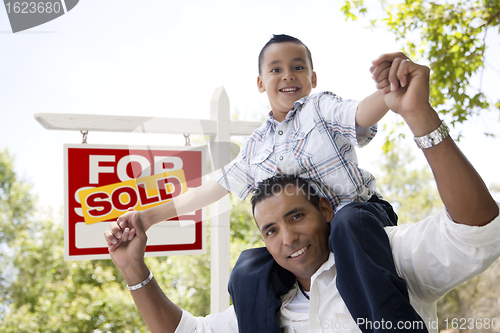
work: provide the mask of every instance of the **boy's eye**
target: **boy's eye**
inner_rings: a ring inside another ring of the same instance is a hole
[[[282,71],[278,68],[275,68],[271,70],[271,73],[278,73]]]
[[[297,66],[293,69],[297,70],[301,70],[305,68],[302,66]]]

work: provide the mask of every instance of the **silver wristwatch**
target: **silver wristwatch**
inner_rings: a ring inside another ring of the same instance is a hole
[[[443,120],[440,125],[437,129],[430,133],[424,136],[418,137],[414,137],[414,139],[417,145],[420,149],[424,149],[432,147],[438,144],[444,140],[449,134],[449,129],[447,125],[446,125]]]

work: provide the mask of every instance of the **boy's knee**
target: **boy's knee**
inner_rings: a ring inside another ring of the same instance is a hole
[[[397,221],[397,216],[395,221],[393,216],[392,218],[380,205],[367,202],[360,203],[356,202],[347,205],[338,211],[335,215],[331,225],[332,231],[337,229],[344,230],[342,229],[377,228],[383,228],[386,226],[396,225]]]
[[[336,212],[333,219],[331,224],[331,228],[336,229],[342,230],[347,229],[358,228],[360,223],[365,223],[367,216],[367,212],[363,210],[360,206],[355,203],[347,205]]]

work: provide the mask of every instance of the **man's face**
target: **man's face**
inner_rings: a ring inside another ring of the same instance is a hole
[[[260,92],[267,92],[275,120],[283,121],[289,111],[293,109],[295,101],[310,94],[312,89],[316,87],[316,74],[311,67],[311,62],[308,57],[306,46],[290,42],[272,44],[265,49],[261,66],[261,73],[258,78],[257,84]]]
[[[279,265],[293,273],[304,287],[309,290],[311,277],[328,258],[330,252],[328,246],[329,224],[333,216],[333,211],[329,201],[322,197],[319,206],[319,210],[311,204],[303,193],[296,186],[292,185],[283,189],[280,194],[273,195],[256,204],[254,212],[255,219],[268,250]]]

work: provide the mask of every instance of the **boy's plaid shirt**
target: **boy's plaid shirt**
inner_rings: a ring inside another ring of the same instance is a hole
[[[295,103],[295,108],[287,114],[286,119],[280,123],[274,119],[271,111],[266,122],[253,132],[236,159],[223,169],[217,178],[219,184],[243,200],[254,190],[259,182],[278,174],[292,174],[312,180],[321,187],[321,191],[330,201],[336,211],[351,201],[367,201],[374,193],[379,196],[374,177],[368,172],[358,167],[354,145],[362,147],[369,143],[377,132],[376,124],[370,128],[356,127],[355,122],[355,115],[359,102],[343,99],[330,92],[323,92],[302,98]]]

